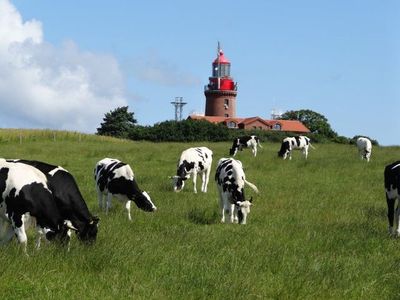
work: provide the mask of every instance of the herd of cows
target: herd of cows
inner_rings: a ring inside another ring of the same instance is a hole
[[[8,243],[15,236],[23,246],[24,253],[27,253],[27,240],[26,229],[31,226],[36,226],[37,234],[36,247],[39,248],[43,237],[48,241],[55,240],[68,245],[73,231],[80,241],[90,244],[96,240],[98,229],[99,218],[91,214],[85,202],[74,178],[69,172],[61,167],[37,161],[17,159],[0,159],[0,244]],[[255,157],[257,153],[257,147],[262,145],[256,135],[235,138],[229,153],[233,157],[220,159],[217,164],[215,176],[220,202],[221,222],[225,222],[226,214],[230,223],[245,224],[253,201],[245,197],[244,188],[246,184],[258,194],[258,188],[247,180],[241,162],[233,158],[237,152],[249,147]],[[116,159],[104,158],[95,165],[94,172],[99,208],[108,213],[113,196],[124,202],[130,221],[131,217],[130,209],[132,200],[141,210],[151,212],[157,210],[148,193],[140,189],[135,179],[133,171],[129,165]],[[206,147],[197,147],[184,150],[178,160],[176,176],[171,176],[174,192],[182,191],[186,180],[192,177],[194,192],[197,193],[196,182],[198,174],[202,176],[201,192],[206,192],[212,165],[213,152]],[[400,236],[400,226],[399,222],[400,210],[399,206],[395,209],[396,199],[400,199],[400,160],[385,167],[384,178],[388,210],[389,232]],[[291,159],[292,150],[300,149],[307,160],[309,147],[313,147],[308,137],[299,136],[284,138],[277,156]],[[372,145],[369,139],[361,137],[356,141],[361,158],[370,161]],[[395,222],[398,229],[392,230]]]

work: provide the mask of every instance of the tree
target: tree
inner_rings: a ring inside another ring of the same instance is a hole
[[[123,107],[119,107],[105,114],[103,121],[104,121],[98,129],[97,127],[97,135],[104,135],[122,138],[128,137],[129,131],[136,125],[137,121],[134,117],[134,112],[128,112],[128,105]]]
[[[281,117],[282,120],[297,120],[301,122],[308,128],[309,128],[312,133],[319,134],[329,138],[334,138],[339,135],[334,131],[332,129],[326,117],[318,113],[311,110],[298,110],[296,111],[288,111],[284,113]]]

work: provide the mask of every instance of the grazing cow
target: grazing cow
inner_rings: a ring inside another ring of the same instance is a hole
[[[192,176],[194,188],[194,193],[197,193],[197,189],[196,184],[197,174],[202,174],[202,184],[201,191],[205,193],[207,190],[207,186],[209,181],[209,177],[211,170],[213,152],[206,147],[196,147],[184,150],[181,155],[177,165],[177,175],[169,177],[173,179],[173,186],[175,192],[180,192],[184,186],[184,182]]]
[[[74,178],[69,172],[61,167],[48,164],[40,161],[24,160],[13,160],[16,162],[26,164],[34,167],[38,169],[46,175],[49,187],[53,195],[54,199],[63,219],[71,222],[73,228],[80,240],[86,242],[94,242],[97,236],[99,217],[91,215]]]
[[[10,241],[14,233],[19,241],[23,246],[24,252],[26,255],[27,241],[27,236],[25,230],[30,220],[34,218],[36,222],[39,234],[44,234],[48,240],[57,239],[65,242],[68,238],[67,233],[70,228],[69,222],[65,221],[60,213],[51,191],[48,186],[46,176],[36,168],[25,164],[14,162],[8,162],[4,159],[0,159],[0,215],[6,232],[3,232],[2,243]]]
[[[287,137],[283,139],[280,150],[279,149],[278,155],[279,157],[283,157],[283,159],[286,159],[288,155],[290,160],[292,159],[291,152],[292,154],[292,150],[297,149],[302,150],[302,152],[305,157],[306,160],[308,156],[308,148],[310,147],[315,148],[311,145],[309,137],[304,136],[298,136],[296,137]]]
[[[359,137],[356,142],[359,154],[360,155],[362,160],[365,159],[369,162],[371,154],[372,149],[372,145],[371,141],[367,138],[363,137]]]
[[[248,200],[245,199],[244,188],[245,184],[249,185],[258,194],[258,190],[256,186],[245,179],[245,175],[241,161],[230,158],[221,158],[218,163],[216,171],[215,180],[216,180],[219,193],[220,203],[220,208],[222,211],[222,215],[221,222],[225,223],[225,214],[229,214],[229,219],[230,223],[236,222],[234,223],[246,224],[247,216],[249,214],[252,203],[252,199]]]
[[[400,237],[400,225],[399,221],[400,211],[400,203],[399,205],[400,197],[400,160],[386,166],[384,170],[384,181],[388,211],[389,233],[391,234],[395,234]],[[397,227],[396,232],[393,231],[394,218],[395,216],[395,224]],[[395,203],[397,199],[397,207],[395,213]]]
[[[129,165],[116,159],[108,158],[104,158],[97,163],[94,170],[94,175],[96,183],[96,188],[98,195],[98,200],[100,209],[105,209],[107,214],[111,205],[111,201],[113,196],[117,197],[120,201],[125,202],[125,207],[128,213],[129,220],[132,220],[130,211],[131,201],[134,201],[138,208],[148,212],[154,211],[157,209],[151,200],[147,192],[140,190],[134,177],[134,173]],[[104,203],[104,198],[106,195],[106,203]]]
[[[251,148],[254,158],[257,154],[257,146],[259,146],[262,148],[258,137],[254,135],[250,135],[252,136],[246,136],[238,137],[233,140],[233,144],[230,150],[229,154],[233,156],[235,156],[239,149],[241,151],[245,148]]]

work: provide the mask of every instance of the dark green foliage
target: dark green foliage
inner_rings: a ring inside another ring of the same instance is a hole
[[[157,142],[170,141],[179,142],[202,141],[225,141],[229,139],[229,130],[221,124],[216,125],[206,121],[201,121],[185,120],[183,121],[166,121],[157,123],[153,126],[137,126],[131,129],[129,133],[129,138],[135,140],[147,140]]]
[[[307,110],[302,110],[292,111],[288,111],[284,113],[281,117],[282,120],[297,120],[301,122],[308,128],[309,128],[312,133],[316,133],[325,136],[329,138],[333,138],[337,137],[337,132],[333,131],[326,117],[318,113],[311,110],[305,109]]]
[[[129,131],[136,125],[137,121],[134,117],[134,112],[128,112],[128,105],[123,107],[119,107],[105,114],[103,121],[104,121],[98,129],[97,127],[97,134],[102,135],[111,136],[121,138],[126,138]]]

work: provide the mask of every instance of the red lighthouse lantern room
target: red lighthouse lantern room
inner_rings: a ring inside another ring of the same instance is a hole
[[[217,57],[212,64],[212,75],[209,79],[209,84],[205,88],[206,105],[205,114],[207,116],[236,117],[236,105],[237,85],[230,76],[230,69],[231,65],[229,61],[225,56],[218,43]]]

